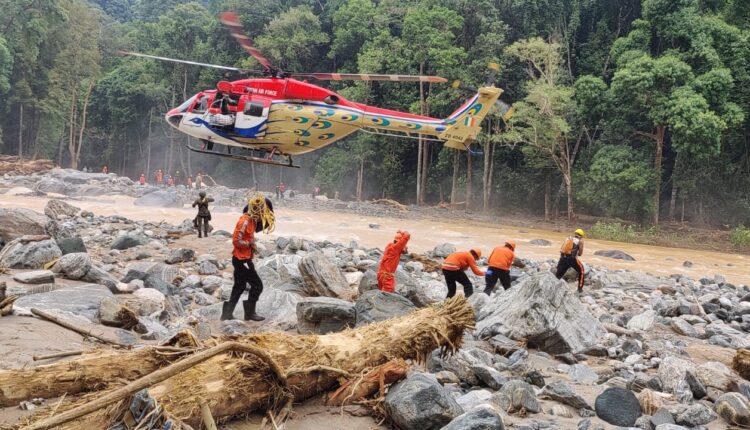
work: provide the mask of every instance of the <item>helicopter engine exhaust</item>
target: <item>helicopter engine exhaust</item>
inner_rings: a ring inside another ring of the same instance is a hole
[[[335,95],[330,95],[326,97],[322,100],[327,104],[332,105],[338,103],[339,101],[339,97]]]

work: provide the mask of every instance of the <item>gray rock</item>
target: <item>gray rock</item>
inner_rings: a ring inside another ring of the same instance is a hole
[[[182,208],[184,204],[182,199],[174,190],[158,190],[145,195],[135,200],[133,204],[137,206],[143,206],[167,208]]]
[[[543,389],[542,395],[556,401],[570,406],[576,409],[592,409],[592,407],[579,395],[575,393],[569,385],[562,381],[556,381],[546,385]]]
[[[509,380],[495,369],[489,366],[480,364],[471,367],[471,369],[476,377],[486,386],[494,390],[498,390]]]
[[[55,282],[54,273],[48,270],[37,270],[39,271],[24,272],[15,274],[13,277],[14,280],[20,283],[27,284],[40,284],[53,283]]]
[[[601,256],[609,258],[622,260],[629,261],[637,261],[633,257],[622,251],[616,250],[599,250],[594,252],[594,255]]]
[[[492,396],[492,392],[484,389],[480,389],[478,390],[472,390],[465,394],[456,398],[456,402],[461,406],[464,411],[469,411],[482,404],[488,403]]]
[[[678,334],[694,338],[699,338],[698,334],[695,328],[688,322],[681,318],[672,318],[670,322],[670,328]]]
[[[726,421],[731,424],[741,426],[746,426],[750,425],[750,401],[739,393],[732,392],[724,394],[717,399],[714,408],[717,413]]]
[[[696,377],[693,371],[687,370],[685,376],[685,380],[688,384],[694,398],[699,399],[706,397],[707,393],[706,389],[702,382]]]
[[[125,234],[114,239],[110,247],[112,249],[119,250],[123,250],[147,244],[150,240],[149,238],[143,235],[137,234]]]
[[[32,308],[38,308],[44,310],[53,310],[64,311],[87,318],[91,321],[95,320],[102,300],[113,297],[111,292],[106,287],[99,285],[88,284],[69,287],[65,287],[48,292],[23,296],[15,302],[14,307],[18,309],[22,308],[29,310]]]
[[[697,403],[690,405],[676,415],[676,424],[692,427],[702,426],[711,422],[718,418],[714,411],[702,403]]]
[[[533,413],[540,413],[541,407],[535,395],[533,387],[529,384],[525,382],[517,380],[511,380],[506,383],[498,392],[493,395],[492,399],[493,403],[497,404],[502,410],[512,413],[523,411]]]
[[[44,214],[53,219],[57,219],[65,217],[75,217],[76,215],[81,209],[67,203],[61,200],[55,199],[50,199],[47,203],[44,209]]]
[[[42,235],[46,234],[46,226],[48,221],[48,217],[32,210],[21,208],[0,208],[0,238],[0,242],[8,243],[25,235]]]
[[[454,372],[443,370],[436,373],[435,375],[438,381],[443,385],[448,384],[459,384],[460,380]]]
[[[484,307],[478,317],[477,332],[481,338],[490,338],[498,334],[517,340],[525,339],[529,346],[536,347],[551,354],[558,354],[568,352],[579,353],[597,345],[606,332],[601,323],[589,313],[588,309],[583,305],[575,292],[567,286],[565,282],[555,278],[553,274],[546,272],[531,276],[513,288],[493,297],[493,301]]]
[[[358,288],[358,295],[360,296],[364,294],[365,292],[378,289],[377,277],[377,273],[370,269],[369,269],[364,272],[364,275],[360,281]]]
[[[627,324],[627,328],[631,330],[635,330],[646,331],[650,330],[653,326],[655,322],[656,313],[653,309],[648,309],[642,313],[635,316],[630,319]]]
[[[637,398],[631,391],[620,388],[608,388],[595,399],[595,410],[598,417],[610,424],[629,427],[634,425],[636,421],[642,414],[641,407]]]
[[[8,243],[0,251],[0,267],[19,269],[42,269],[45,265],[62,256],[62,253],[54,240],[49,239],[37,241],[28,241],[32,237],[23,236]]]
[[[365,293],[358,298],[355,305],[356,317],[356,326],[360,326],[400,316],[405,315],[417,309],[409,300],[397,294],[382,292],[378,290],[372,290]]]
[[[442,356],[437,352],[433,352],[428,359],[428,367],[431,371],[438,370],[447,370],[452,372],[457,375],[459,379],[472,386],[476,386],[480,384],[480,379],[474,370],[478,366],[491,366],[493,361],[493,356],[485,351],[475,348],[465,348],[460,349],[454,354],[447,356]]]
[[[434,375],[416,372],[411,374],[404,380],[391,387],[385,398],[384,405],[387,414],[398,428],[405,429],[436,430],[442,428],[464,412],[458,404],[438,382]]]
[[[675,424],[674,418],[672,414],[668,409],[664,408],[659,408],[650,419],[651,422],[654,427],[658,427],[659,425],[666,424]]]
[[[125,324],[121,318],[121,311],[123,310],[123,306],[116,300],[112,298],[104,298],[99,305],[98,318],[103,325],[115,327],[121,327]]]
[[[550,246],[553,244],[549,241],[544,239],[534,239],[530,241],[529,244],[537,246],[542,246],[547,247],[545,246]]]
[[[481,405],[457,417],[447,425],[440,430],[505,430],[505,426],[501,417],[493,408],[487,405]]]
[[[177,249],[173,249],[170,254],[164,261],[168,264],[173,264],[187,262],[195,260],[195,251],[191,249],[185,248],[179,248]]]
[[[691,430],[687,428],[686,427],[674,424],[661,424],[657,426],[656,426],[655,430]]]
[[[75,222],[71,221],[58,221],[50,219],[46,226],[46,229],[49,235],[53,237],[55,240],[59,240],[68,238],[72,238],[77,236],[79,227]]]
[[[71,253],[62,256],[53,267],[54,270],[62,273],[65,278],[73,280],[81,280],[89,271],[93,264],[89,254],[85,253]]]
[[[431,253],[432,257],[444,258],[453,253],[456,252],[456,246],[450,243],[443,243],[434,247]]]
[[[211,261],[203,260],[198,263],[198,270],[199,274],[204,275],[215,275],[219,273],[218,267]]]
[[[671,355],[661,360],[658,371],[659,378],[662,382],[663,388],[665,392],[673,392],[679,382],[684,379],[686,371],[696,367],[695,364],[687,360]]]
[[[354,291],[350,288],[348,283],[338,267],[332,262],[320,251],[316,251],[304,256],[299,263],[299,270],[304,282],[305,291],[311,296],[323,296],[339,298],[346,300],[351,299],[354,295]]]
[[[298,325],[297,328],[299,333],[304,334],[323,334],[340,331],[354,326],[356,322],[356,316],[354,307],[351,303],[344,300],[328,297],[314,297],[312,298],[305,298],[298,302],[296,309]]]
[[[583,384],[587,384],[590,385],[595,383],[599,380],[599,375],[590,368],[584,364],[577,363],[571,366],[568,372],[569,375],[573,381]]]
[[[673,392],[675,398],[679,403],[686,404],[693,402],[693,395],[691,391],[690,387],[687,381],[683,377],[683,379],[679,381],[677,385],[674,387]]]
[[[73,253],[86,253],[87,249],[81,237],[70,237],[66,238],[56,239],[57,244],[61,251],[62,255],[65,255]]]

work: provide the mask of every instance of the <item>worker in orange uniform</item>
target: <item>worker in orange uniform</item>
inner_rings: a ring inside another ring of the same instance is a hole
[[[485,275],[486,287],[484,293],[490,296],[499,278],[502,287],[506,290],[511,287],[510,270],[515,257],[514,253],[516,245],[514,240],[508,240],[501,246],[495,248],[492,252],[488,259],[488,268]]]
[[[560,280],[571,267],[578,273],[578,293],[582,293],[585,276],[584,273],[584,268],[578,257],[583,254],[584,246],[583,239],[585,232],[580,228],[574,231],[574,235],[566,238],[563,243],[560,250],[560,258],[557,266],[556,277]]]
[[[253,218],[249,206],[245,206],[243,213],[236,225],[233,235],[233,245],[232,262],[234,269],[234,282],[229,301],[224,301],[222,309],[221,320],[233,319],[233,312],[248,283],[250,286],[248,299],[243,302],[245,320],[261,321],[266,319],[256,313],[256,304],[263,290],[262,281],[256,271],[252,260],[256,251],[254,235],[256,231],[256,226],[259,221]]]
[[[386,245],[379,267],[377,275],[378,287],[380,291],[392,293],[395,291],[395,281],[394,277],[400,260],[400,255],[406,252],[406,247],[411,235],[404,231],[398,230],[392,242]]]
[[[482,256],[480,248],[474,248],[469,251],[451,253],[444,261],[442,267],[442,271],[444,275],[448,289],[447,299],[453,297],[456,292],[456,282],[460,283],[464,288],[464,294],[468,299],[473,293],[473,285],[464,271],[469,267],[478,276],[484,277],[486,273],[477,268],[476,261]]]
[[[146,182],[145,174],[142,173],[139,178],[139,184],[142,186],[144,186]]]

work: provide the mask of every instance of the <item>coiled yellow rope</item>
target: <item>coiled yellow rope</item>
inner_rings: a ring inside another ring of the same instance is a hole
[[[248,213],[255,222],[260,222],[263,228],[263,232],[267,234],[271,233],[275,227],[275,216],[266,203],[265,197],[262,194],[258,193],[256,195],[248,200]]]

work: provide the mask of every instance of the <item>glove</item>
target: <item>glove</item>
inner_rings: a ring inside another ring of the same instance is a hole
[[[492,273],[494,273],[492,269],[488,268],[485,272],[485,276],[490,276],[494,274]]]

